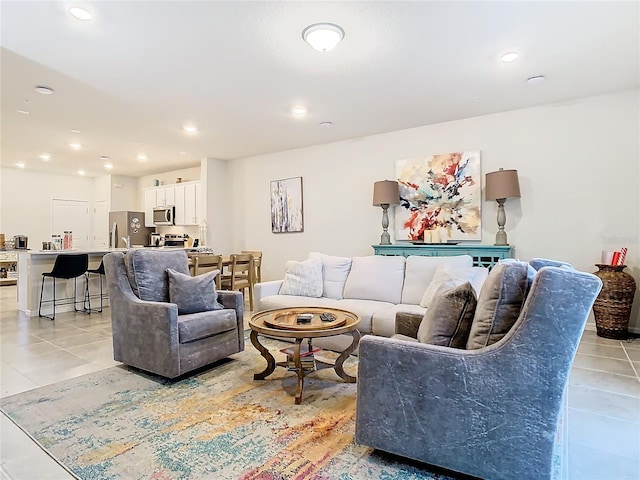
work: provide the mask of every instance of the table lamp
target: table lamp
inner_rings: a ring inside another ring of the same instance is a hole
[[[400,203],[398,184],[396,181],[383,180],[374,183],[373,198],[373,206],[379,206],[383,209],[382,223],[383,231],[381,238],[380,245],[391,245],[390,236],[388,232],[389,221],[388,216],[388,209],[390,205],[396,205]]]
[[[504,229],[506,218],[504,204],[507,198],[521,197],[520,192],[517,170],[505,170],[500,167],[499,171],[487,173],[485,183],[485,192],[486,200],[495,200],[498,204],[497,220],[498,228],[496,235],[496,241],[494,245],[499,246],[508,246],[507,235]]]

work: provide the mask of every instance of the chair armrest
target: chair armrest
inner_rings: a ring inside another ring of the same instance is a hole
[[[413,338],[417,338],[419,327],[424,315],[415,313],[405,312],[397,312],[395,319],[395,333],[404,335]]]

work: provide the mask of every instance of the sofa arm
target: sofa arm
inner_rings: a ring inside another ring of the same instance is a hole
[[[395,319],[395,333],[404,335],[409,337],[416,338],[420,324],[424,316],[424,315],[415,313],[405,312],[397,312]]]
[[[261,306],[261,299],[273,295],[277,295],[284,280],[273,280],[275,281],[270,281],[258,283],[254,284],[254,289],[255,313],[256,313],[266,309]]]
[[[239,335],[239,347],[241,352],[244,348],[244,337],[243,333],[244,329],[244,298],[241,291],[222,290],[217,292],[218,294],[218,300],[226,309],[234,309],[236,313],[236,318]]]

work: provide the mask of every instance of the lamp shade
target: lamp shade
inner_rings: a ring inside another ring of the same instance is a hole
[[[398,185],[396,181],[383,180],[385,181],[379,181],[374,183],[373,198],[373,206],[388,205],[396,205],[400,203]]]
[[[499,171],[487,173],[485,183],[486,191],[485,189],[486,200],[493,200],[517,197],[521,197],[517,170],[508,170],[500,169]]]

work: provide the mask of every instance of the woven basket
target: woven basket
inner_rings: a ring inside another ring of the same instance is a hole
[[[616,339],[628,339],[628,326],[632,304],[636,288],[636,283],[633,277],[624,271],[625,265],[612,265],[596,264],[599,270],[593,273],[603,281],[602,290],[595,301],[593,308],[598,336]]]

